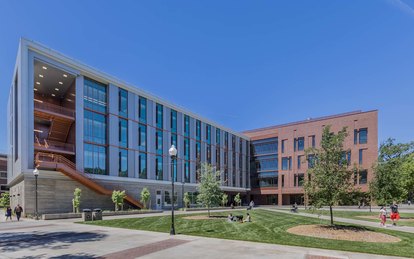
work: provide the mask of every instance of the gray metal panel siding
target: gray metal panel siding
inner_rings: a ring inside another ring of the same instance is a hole
[[[113,114],[118,114],[118,87],[112,84],[109,84],[107,94],[108,92],[108,113],[109,111],[108,120],[108,136],[109,150],[108,154],[109,170],[109,175],[118,176],[119,170],[119,149],[115,146],[119,146],[119,121],[118,117]]]
[[[75,100],[76,104],[76,120],[75,124],[76,138],[76,166],[77,170],[82,171],[84,170],[84,124],[83,126],[84,120],[84,76],[76,76],[76,86],[75,90],[76,94]]]
[[[147,126],[147,153],[148,151],[147,158],[147,178],[150,179],[155,180],[155,168],[156,170],[155,161],[155,128],[153,127]],[[147,124],[150,125],[154,125],[155,119],[156,107],[154,102],[150,100],[147,99]]]

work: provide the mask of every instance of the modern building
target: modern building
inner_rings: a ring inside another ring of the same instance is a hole
[[[242,132],[250,137],[251,149],[251,198],[258,204],[267,204],[286,205],[295,203],[304,204],[304,194],[303,185],[308,167],[312,164],[312,159],[306,158],[305,149],[312,147],[318,148],[321,140],[323,127],[330,125],[333,132],[337,132],[346,126],[348,135],[344,143],[345,156],[348,161],[348,166],[355,169],[354,182],[357,188],[364,192],[368,191],[368,183],[372,177],[372,165],[376,161],[378,152],[378,134],[377,130],[378,113],[376,110],[365,112],[359,111],[312,119],[248,131]]]
[[[375,160],[377,149],[377,112],[357,112],[239,133],[222,126],[180,107],[165,101],[138,88],[33,41],[22,38],[20,42],[8,104],[8,184],[11,196],[11,205],[22,204],[26,213],[33,213],[36,193],[33,171],[37,167],[39,171],[37,191],[38,195],[39,213],[67,212],[72,210],[73,190],[78,187],[82,189],[81,208],[113,208],[110,196],[113,190],[125,190],[127,194],[125,201],[127,205],[134,208],[141,208],[140,193],[145,186],[149,189],[152,197],[150,207],[158,209],[171,208],[171,180],[174,176],[175,188],[174,198],[176,205],[181,206],[184,192],[189,192],[194,204],[198,179],[197,171],[204,162],[211,164],[221,171],[222,189],[230,195],[230,202],[235,194],[240,193],[245,203],[252,198],[259,204],[288,204],[299,199],[303,192],[299,185],[306,170],[295,166],[294,161],[303,154],[303,149],[310,145],[317,145],[324,125],[333,124],[333,131],[343,126],[356,131],[356,144],[349,138],[347,144],[351,149],[351,161],[362,159],[361,165],[368,171],[361,170],[357,182],[361,187],[371,176],[369,163]],[[178,152],[177,160],[171,161],[168,152],[171,145],[176,145]]]
[[[11,205],[22,204],[28,214],[34,211],[35,188],[33,170],[37,165],[40,171],[38,179],[38,195],[39,213],[71,211],[74,188],[79,187],[82,191],[82,200],[81,207],[109,209],[113,207],[110,196],[113,190],[126,190],[127,196],[126,203],[133,207],[143,207],[139,201],[141,189],[149,187],[152,196],[151,207],[159,209],[171,206],[171,176],[176,180],[175,193],[177,205],[181,206],[183,192],[195,193],[198,179],[197,170],[202,162],[208,162],[222,171],[222,188],[230,194],[240,193],[245,197],[249,188],[249,138],[150,94],[116,78],[88,66],[33,41],[22,39],[19,47],[9,99],[8,109],[9,148],[8,180],[12,197]],[[168,151],[171,145],[175,145],[179,153],[172,165]]]
[[[5,154],[0,154],[0,195],[5,192],[9,191],[9,189],[7,185],[7,155]]]

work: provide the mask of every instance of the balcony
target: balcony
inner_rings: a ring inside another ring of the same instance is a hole
[[[70,120],[74,120],[75,118],[75,111],[71,109],[43,101],[35,98],[34,103],[34,108],[35,114],[39,116],[40,117],[45,117],[45,114],[48,114],[54,116],[62,117],[66,118]]]
[[[66,154],[71,155],[75,155],[75,146],[74,144],[66,143],[55,141],[43,139],[39,139],[35,134],[35,140],[34,147],[36,151],[48,152],[55,153]]]

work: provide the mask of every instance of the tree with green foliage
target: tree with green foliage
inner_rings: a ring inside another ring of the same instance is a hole
[[[145,209],[149,208],[148,204],[151,198],[151,195],[149,190],[146,187],[142,189],[141,194],[141,202],[143,203],[144,209]]]
[[[123,191],[114,190],[112,194],[112,200],[115,205],[115,211],[117,211],[121,208],[123,211],[123,207],[124,199],[126,196],[125,190]]]
[[[241,200],[240,193],[238,193],[234,198],[234,200],[236,204],[236,205],[241,206]]]
[[[330,222],[332,226],[334,224],[332,206],[340,204],[346,196],[353,191],[353,183],[352,181],[353,171],[348,169],[348,166],[345,154],[346,152],[343,148],[343,143],[346,137],[348,136],[346,126],[336,134],[330,131],[331,127],[328,125],[323,128],[322,139],[320,144],[320,148],[309,148],[305,151],[308,160],[309,168],[307,171],[308,177],[304,186],[305,194],[314,208],[319,208],[323,206],[329,206],[330,210]]]
[[[210,217],[210,209],[212,206],[216,206],[220,204],[221,197],[223,192],[220,188],[220,171],[217,171],[215,167],[213,167],[209,164],[205,163],[201,163],[201,168],[199,172],[200,180],[199,184],[197,188],[199,193],[197,197],[197,201],[207,208],[208,212],[208,216]]]
[[[228,201],[228,195],[225,193],[223,193],[221,200],[222,206],[225,207],[227,205]]]
[[[75,213],[79,213],[81,194],[81,189],[79,188],[75,188],[74,193],[74,198],[72,199],[73,211]]]
[[[188,192],[185,192],[184,195],[183,200],[184,204],[184,208],[188,208],[190,206],[190,202],[191,202],[190,196]]]
[[[373,179],[370,183],[370,192],[373,198],[378,204],[383,205],[390,204],[394,201],[400,202],[408,198],[409,194],[412,196],[414,185],[414,143],[395,143],[395,139],[388,139],[380,145],[378,159],[377,163],[373,167],[374,171],[374,175]]]
[[[6,209],[9,205],[10,207],[10,194],[9,192],[5,192],[1,194],[0,199],[0,207],[6,207]]]

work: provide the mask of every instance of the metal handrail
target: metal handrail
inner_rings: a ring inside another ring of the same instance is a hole
[[[71,109],[57,105],[51,103],[45,102],[41,101],[43,102],[34,102],[34,108],[45,110],[64,115],[71,117],[75,117],[75,111]]]
[[[35,134],[35,141],[36,139],[35,146],[43,147],[47,149],[51,148],[60,149],[66,151],[76,152],[75,151],[75,145],[70,143],[66,143],[57,141],[48,140],[44,139],[39,139]],[[44,143],[42,146],[42,142]]]

